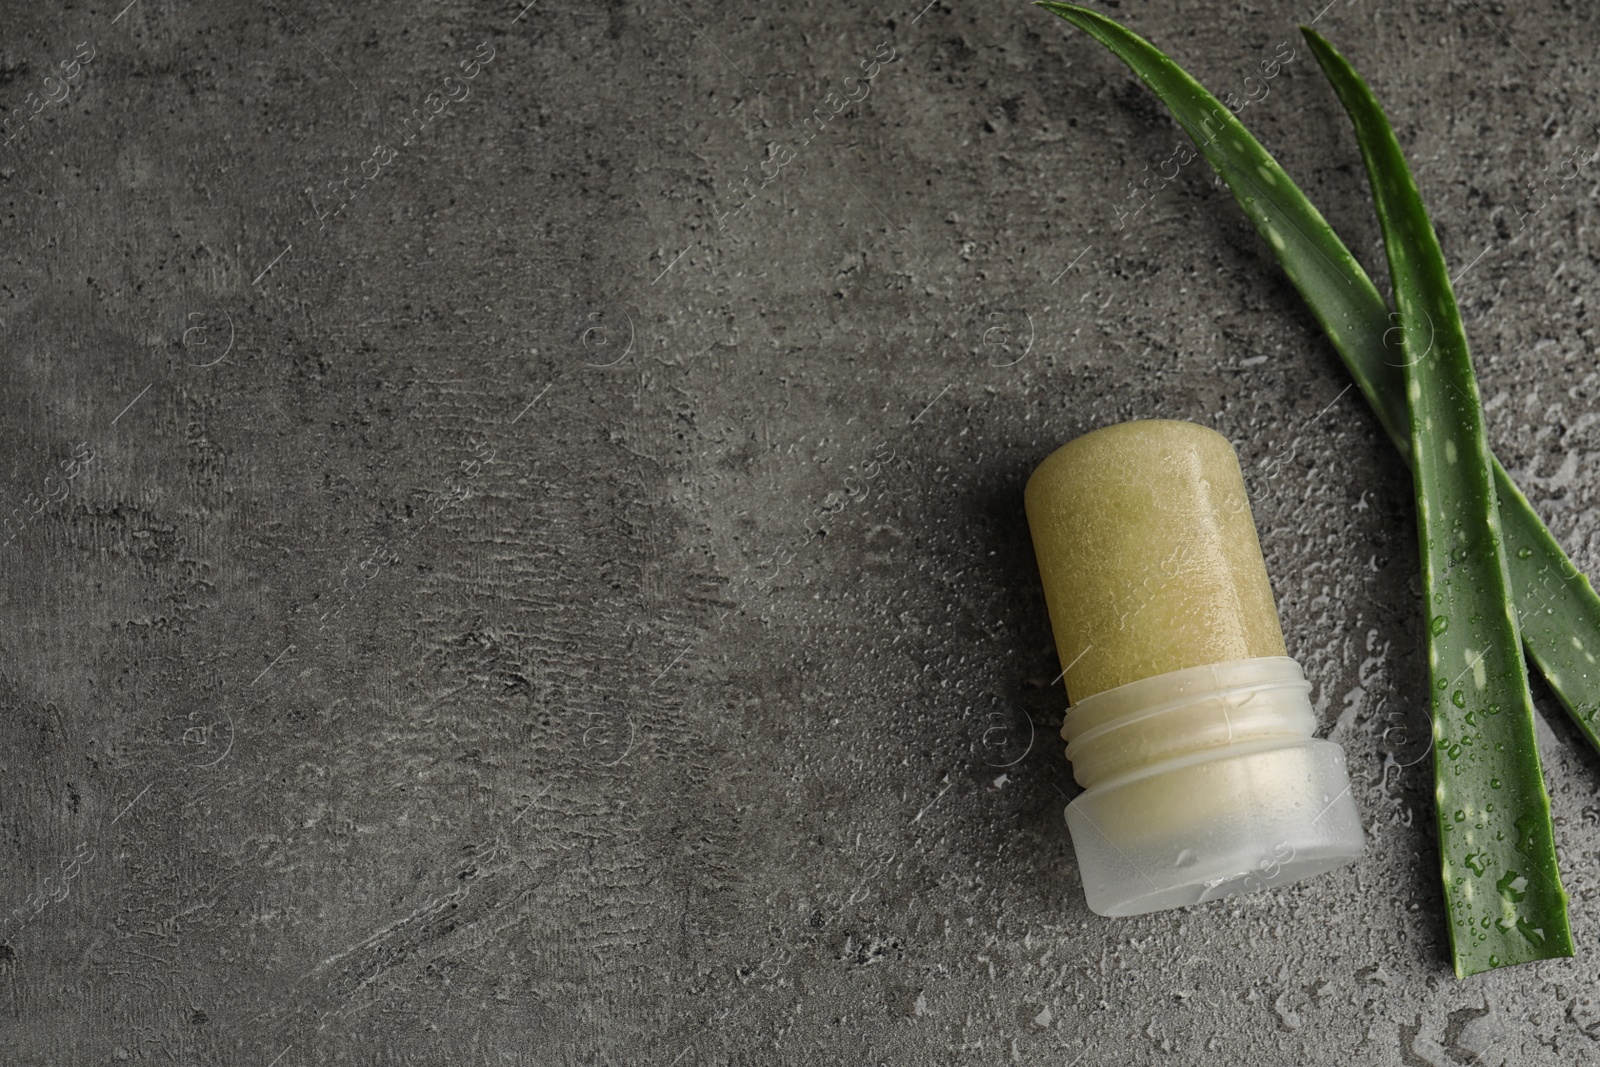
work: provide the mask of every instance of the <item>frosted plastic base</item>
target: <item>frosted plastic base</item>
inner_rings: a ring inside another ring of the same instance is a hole
[[[1180,907],[1285,885],[1351,862],[1362,854],[1366,840],[1351,794],[1343,750],[1335,743],[1310,737],[1278,734],[1219,744],[1167,758],[1096,782],[1067,806],[1066,814],[1089,908],[1104,916],[1128,916]],[[1250,701],[1297,703],[1305,697],[1296,689],[1230,691],[1224,699],[1235,715]],[[1294,661],[1275,657],[1274,661],[1238,661],[1281,672]],[[1147,720],[1141,729],[1153,730],[1156,724]]]
[[[1077,797],[1065,811],[1089,906],[1098,915],[1125,916],[1175,908],[1288,884],[1351,862],[1362,854],[1366,840],[1351,796],[1342,748],[1331,742],[1308,738],[1292,745],[1239,754],[1224,749],[1217,758],[1094,789]],[[1154,809],[1168,813],[1159,821],[1141,817]]]

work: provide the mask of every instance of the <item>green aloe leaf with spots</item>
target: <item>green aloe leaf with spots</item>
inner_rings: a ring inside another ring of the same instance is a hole
[[[1572,955],[1572,943],[1534,727],[1534,718],[1478,387],[1444,256],[1394,132],[1374,94],[1349,63],[1322,37],[1307,28],[1306,39],[1354,124],[1381,223],[1399,315],[1426,604],[1435,748],[1437,820],[1454,959],[1458,976],[1529,960]]]

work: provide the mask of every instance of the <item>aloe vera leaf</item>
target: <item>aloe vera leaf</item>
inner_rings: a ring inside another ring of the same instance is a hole
[[[1387,304],[1362,268],[1311,203],[1232,113],[1185,71],[1147,41],[1097,12],[1063,3],[1038,4],[1095,37],[1122,60],[1163,100],[1224,180],[1258,230],[1265,236],[1403,457],[1411,458],[1403,371],[1388,342],[1394,331]],[[1594,748],[1600,752],[1600,668],[1590,657],[1600,656],[1600,601],[1586,577],[1578,572],[1497,459],[1494,476],[1514,595],[1527,653]]]
[[[1509,594],[1510,581],[1482,409],[1467,339],[1441,248],[1391,125],[1371,89],[1342,55],[1313,30],[1301,30],[1354,125],[1383,233],[1400,323],[1428,627],[1437,811],[1442,870],[1457,977],[1511,964],[1572,954],[1566,894],[1561,885],[1517,618]]]
[[[1600,752],[1600,606],[1600,601],[1587,576],[1577,569],[1497,459],[1493,465],[1501,524],[1524,647],[1528,656],[1591,745]]]

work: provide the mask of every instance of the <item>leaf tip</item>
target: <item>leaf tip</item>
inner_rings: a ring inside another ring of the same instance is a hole
[[[1333,57],[1343,61],[1343,55],[1321,34],[1315,29],[1307,25],[1303,25],[1299,28],[1308,45],[1326,71],[1328,58]]]

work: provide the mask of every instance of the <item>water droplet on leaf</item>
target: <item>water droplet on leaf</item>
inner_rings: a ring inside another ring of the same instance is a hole
[[[1513,903],[1519,902],[1525,898],[1526,894],[1527,879],[1516,871],[1512,870],[1506,872],[1496,883],[1496,888],[1505,899]]]
[[[1538,815],[1534,813],[1528,813],[1516,819],[1514,823],[1517,835],[1514,847],[1526,855],[1531,855],[1530,850],[1534,838],[1539,833],[1541,821]]]

